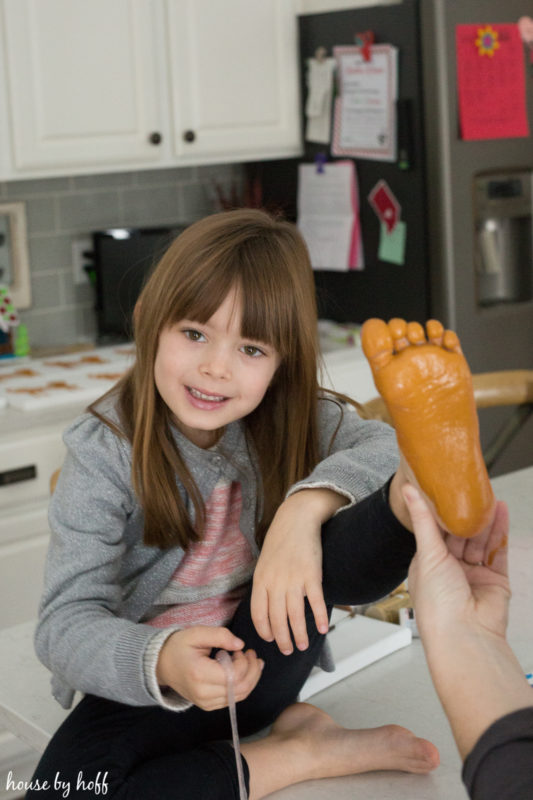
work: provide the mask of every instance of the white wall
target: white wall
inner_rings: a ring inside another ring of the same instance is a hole
[[[297,12],[301,14],[316,13],[344,9],[380,5],[386,5],[401,4],[402,0],[296,0]]]

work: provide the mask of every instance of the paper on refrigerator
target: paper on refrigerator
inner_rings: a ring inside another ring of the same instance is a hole
[[[489,25],[463,24],[456,26],[457,77],[461,137],[465,140],[483,140],[522,137],[528,137],[530,133],[527,106],[526,77],[523,44],[518,26],[514,23]]]
[[[359,194],[355,166],[352,161],[340,161],[326,164],[319,170],[315,164],[300,164],[298,178],[298,226],[307,244],[313,269],[345,271],[352,269],[360,270],[364,268],[364,262],[359,214]]]
[[[325,58],[320,62],[316,57],[307,61],[307,73],[308,95],[305,109],[306,121],[307,119],[305,138],[308,141],[324,144],[329,144],[330,140],[331,116],[331,106],[333,94],[334,74],[336,62],[334,58]]]
[[[398,90],[398,49],[388,44],[370,46],[370,60],[366,61],[361,46],[339,46],[334,48],[339,84],[339,96],[335,102],[333,141],[331,153],[335,155],[386,161],[395,161],[397,157],[397,130],[396,105]]]

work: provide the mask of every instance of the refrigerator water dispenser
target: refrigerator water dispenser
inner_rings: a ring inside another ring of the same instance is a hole
[[[478,175],[474,182],[474,194],[476,237],[476,265],[478,285],[478,304],[485,305],[506,302],[521,302],[531,300],[533,296],[533,257],[532,196],[532,173],[529,169],[510,172]]]

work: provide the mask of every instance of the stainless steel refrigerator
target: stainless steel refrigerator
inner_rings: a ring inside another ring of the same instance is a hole
[[[395,163],[355,158],[360,192],[360,215],[366,267],[362,272],[316,271],[316,282],[321,315],[335,320],[360,322],[371,316],[401,316],[422,321],[434,316],[458,332],[473,372],[533,367],[533,238],[531,222],[531,194],[533,163],[533,136],[467,141],[460,134],[455,34],[457,25],[517,23],[520,17],[533,13],[531,0],[405,0],[397,3],[301,16],[299,22],[302,104],[306,102],[306,64],[318,47],[325,47],[330,56],[335,45],[353,44],[356,33],[373,30],[376,43],[390,43],[399,49],[398,125],[399,157]],[[386,181],[399,201],[407,231],[404,266],[379,260],[379,222],[367,196],[380,178]],[[297,161],[260,164],[266,203],[283,208],[290,218],[296,216]],[[533,463],[533,420],[529,421],[498,463],[495,473]],[[527,113],[533,134],[533,66],[524,44]],[[506,412],[481,412],[483,438],[486,444]],[[333,159],[327,146],[306,142],[303,161],[312,162],[320,152]]]

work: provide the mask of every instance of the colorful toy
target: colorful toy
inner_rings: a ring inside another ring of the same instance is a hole
[[[12,303],[8,286],[0,285],[0,357],[11,357],[15,355],[15,330],[20,323],[17,313]]]

